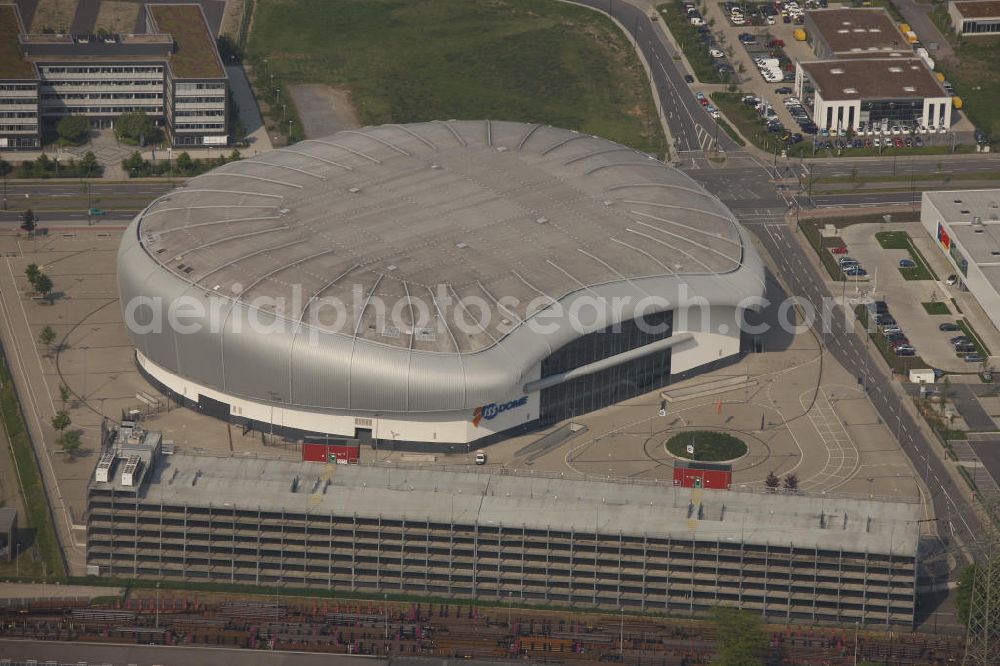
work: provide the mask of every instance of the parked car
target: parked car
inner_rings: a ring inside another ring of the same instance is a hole
[[[784,86],[776,89],[775,92],[779,94],[791,95],[794,91],[792,87]]]
[[[888,304],[884,301],[874,301],[871,307],[878,314],[884,314],[889,312],[889,308]]]
[[[963,357],[963,361],[970,363],[980,363],[984,360],[983,356],[977,353],[969,353]]]
[[[858,264],[858,261],[850,256],[845,255],[838,258],[838,263],[842,268],[846,264]]]
[[[475,465],[485,465],[487,461],[487,454],[482,451],[477,451],[475,458]]]
[[[714,58],[724,58],[725,54],[722,50],[713,48],[709,50],[709,55]]]
[[[939,331],[952,332],[961,330],[962,328],[955,323],[950,322],[946,322],[939,325]]]
[[[895,354],[898,356],[905,356],[909,357],[911,356],[915,356],[916,352],[915,348],[911,346],[906,346],[895,349]]]
[[[897,323],[893,316],[887,312],[877,313],[875,316],[875,321],[876,325],[881,326],[893,326],[897,324]]]
[[[956,345],[955,348],[956,353],[962,355],[960,354],[976,353],[977,350],[974,344],[969,343],[967,344]]]
[[[695,80],[692,74],[687,74],[683,76],[686,83],[692,84],[696,81]]]
[[[951,286],[953,286],[958,282],[958,278],[956,274],[950,274],[946,279],[946,285]]]
[[[915,261],[908,259],[903,259],[899,261],[899,268],[912,268],[916,266]]]
[[[844,274],[849,277],[862,277],[867,276],[867,271],[859,266],[858,266],[847,269]]]
[[[972,341],[968,337],[964,335],[960,335],[950,339],[950,343],[953,345],[957,345],[966,343],[970,343]]]

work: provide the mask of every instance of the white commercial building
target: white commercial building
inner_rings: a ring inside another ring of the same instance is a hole
[[[971,0],[967,1],[952,1],[948,3],[948,12],[954,29],[957,34],[971,37],[996,35],[1000,34],[1000,0]]]
[[[921,222],[954,269],[962,285],[972,293],[996,326],[1000,329],[1000,189],[984,190],[935,191],[922,193]]]
[[[950,128],[952,121],[952,98],[922,60],[915,58],[886,58],[851,58],[797,63],[795,90],[800,99],[806,97],[808,90],[814,90],[813,118],[819,128],[856,131],[863,121],[867,127],[879,126],[891,127],[903,124],[928,128]]]

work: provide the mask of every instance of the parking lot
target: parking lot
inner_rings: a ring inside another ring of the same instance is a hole
[[[886,302],[892,317],[915,351],[930,366],[949,373],[976,373],[980,368],[979,362],[968,362],[956,354],[956,348],[949,340],[965,334],[961,331],[940,331],[941,324],[952,324],[963,318],[969,318],[977,333],[985,335],[985,324],[971,318],[971,314],[963,304],[961,314],[950,300],[950,291],[956,287],[945,284],[949,268],[942,260],[935,268],[936,250],[917,224],[891,226],[855,225],[841,229],[840,234],[846,243],[847,255],[854,258],[867,269],[878,298]],[[875,233],[887,230],[904,230],[909,232],[914,246],[931,265],[939,279],[907,280],[900,269],[900,262],[911,262],[911,253],[904,249],[884,249],[875,238]],[[931,310],[943,312],[947,309],[947,314],[929,314],[923,303],[939,303]],[[967,353],[976,353],[970,349]]]

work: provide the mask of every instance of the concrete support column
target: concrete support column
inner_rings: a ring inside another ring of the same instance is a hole
[[[351,590],[357,590],[357,583],[356,579],[357,575],[357,518],[356,514],[353,514],[352,519],[352,544],[351,567]]]
[[[666,563],[665,584],[664,607],[666,611],[669,611],[670,585],[670,568],[671,558],[673,554],[672,547],[672,540],[668,535],[667,542]]]
[[[502,593],[501,570],[502,537],[502,524],[498,524],[497,538],[496,565],[496,581],[495,585],[496,589],[496,597],[499,599]]]
[[[641,606],[641,610],[645,613],[648,595],[647,584],[647,577],[648,563],[647,559],[648,535],[644,534],[643,537],[643,548],[642,571],[642,583]]]
[[[472,563],[472,584],[471,597],[474,601],[477,597],[478,587],[479,553],[479,543],[478,539],[479,535],[479,524],[477,520],[474,526],[474,545]]]
[[[405,559],[406,526],[405,518],[401,520],[400,530],[399,571],[399,590],[404,590]]]
[[[139,505],[137,500],[133,506],[133,515],[134,519],[133,528],[133,576],[138,578],[138,561],[139,539],[138,535],[139,519]]]
[[[453,552],[454,548],[455,526],[453,520],[450,524],[449,545],[448,585],[448,594],[452,596],[452,588],[454,565]]]

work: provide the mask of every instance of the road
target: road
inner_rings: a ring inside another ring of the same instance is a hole
[[[974,544],[980,534],[980,522],[972,506],[954,482],[934,446],[902,403],[907,397],[894,389],[881,358],[867,340],[845,325],[845,317],[835,317],[830,331],[815,330],[825,348],[851,373],[861,378],[869,397],[884,423],[894,429],[900,445],[929,488],[941,535],[946,541],[957,534],[965,544]],[[759,167],[694,168],[687,172],[728,205],[757,238],[780,272],[788,292],[810,302],[816,312],[822,312],[823,300],[833,298],[818,271],[784,219],[787,205],[774,183],[797,165],[793,161],[783,170],[777,160],[772,164],[754,160]],[[684,73],[660,25],[649,21],[646,11],[620,0],[576,0],[613,16],[628,30],[651,67],[652,82],[663,106],[667,122],[679,153],[713,149],[713,144],[705,139],[706,127],[715,126],[683,80]],[[861,174],[882,175],[896,173],[903,159],[866,159],[798,164],[814,177]],[[970,155],[961,157],[939,156],[905,159],[941,172],[991,171],[1000,169],[1000,161],[991,156]],[[824,195],[821,205],[854,206],[912,202],[913,194],[907,191]],[[717,143],[731,157],[747,154],[722,132]],[[687,158],[679,160],[683,168],[687,166]],[[745,165],[747,160],[733,160]]]
[[[737,151],[739,147],[717,124],[694,97],[674,59],[676,52],[658,23],[651,22],[646,11],[619,0],[572,0],[578,4],[588,6],[610,14],[623,25],[644,55],[650,67],[653,87],[660,99],[674,143],[674,148],[682,158],[691,158],[684,153],[696,153],[700,158],[702,151],[713,151],[717,141],[718,148],[725,151]]]

